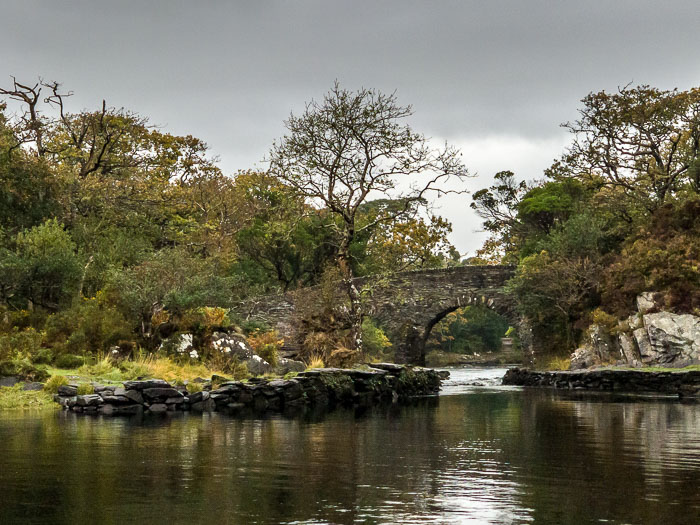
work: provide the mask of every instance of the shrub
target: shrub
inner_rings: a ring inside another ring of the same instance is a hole
[[[199,392],[203,390],[203,385],[200,383],[191,381],[187,383],[187,392],[191,394],[194,393]]]
[[[87,383],[83,383],[79,385],[78,386],[77,391],[77,395],[85,395],[94,394],[94,386],[91,384]]]
[[[72,369],[80,367],[84,365],[84,358],[80,356],[68,354],[64,354],[59,356],[55,359],[54,364],[57,368],[64,369]]]
[[[69,383],[66,377],[61,375],[54,375],[48,379],[43,388],[46,392],[54,394],[57,393],[59,387],[62,386],[68,385]]]
[[[80,300],[69,309],[52,315],[47,319],[45,327],[47,343],[56,349],[60,353],[95,353],[106,350],[122,340],[130,338],[134,329],[117,309],[107,303],[102,293],[98,293],[97,297]]]
[[[0,362],[7,361],[17,358],[31,358],[41,350],[41,346],[42,334],[31,327],[21,331],[15,327],[11,332],[0,335]]]
[[[264,359],[273,366],[276,366],[279,360],[279,352],[285,340],[279,338],[279,334],[275,331],[269,331],[267,332],[256,332],[248,336],[247,341],[255,353]]]
[[[14,359],[0,363],[0,376],[18,376],[27,381],[44,381],[50,376],[45,370],[38,368],[31,363],[27,357],[16,357]]]
[[[371,359],[377,358],[385,361],[387,357],[386,352],[392,345],[382,329],[377,326],[371,318],[364,318],[362,325],[362,339],[363,349],[367,356]]]

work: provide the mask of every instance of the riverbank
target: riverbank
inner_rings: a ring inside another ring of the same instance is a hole
[[[652,393],[670,395],[677,395],[682,398],[691,397],[700,399],[700,370],[696,366],[686,369],[671,370],[667,369],[625,369],[615,368],[569,371],[537,371],[521,368],[513,368],[508,370],[503,379],[503,385],[549,387],[559,389],[576,389],[639,393]]]
[[[228,381],[182,386],[173,385],[164,380],[156,379],[124,382],[122,387],[94,385],[94,394],[78,395],[78,385],[64,385],[59,388],[54,400],[67,410],[79,413],[108,415],[173,412],[180,411],[209,412],[217,411],[235,414],[241,412],[280,412],[290,409],[308,406],[367,406],[384,402],[395,402],[414,397],[434,394],[439,391],[441,380],[450,374],[429,369],[385,363],[351,369],[323,368],[308,370],[285,379],[252,378],[247,381]]]

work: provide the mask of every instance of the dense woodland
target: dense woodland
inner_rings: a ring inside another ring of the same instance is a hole
[[[205,340],[213,329],[238,326],[267,345],[276,336],[231,316],[226,309],[245,297],[332,282],[344,283],[346,320],[336,318],[322,344],[310,334],[326,358],[341,347],[361,355],[386,353],[389,342],[362,310],[362,292],[352,285],[352,277],[447,265],[513,263],[519,268],[508,289],[519,309],[547,344],[540,352],[569,352],[592,319],[626,315],[639,291],[663,291],[668,308],[697,313],[700,308],[700,90],[662,91],[644,86],[591,94],[582,101],[579,120],[567,124],[573,143],[537,182],[522,182],[509,170],[496,174],[494,185],[464,198],[477,210],[491,236],[476,256],[463,260],[448,240],[451,224],[429,210],[431,195],[447,192],[446,180],[468,175],[455,149],[432,149],[428,141],[403,123],[412,110],[373,90],[348,92],[336,84],[323,101],[310,103],[304,113],[285,122],[288,134],[270,147],[268,172],[222,173],[203,141],[191,136],[174,136],[125,109],[108,106],[76,112],[69,94],[57,83],[15,81],[0,91],[0,210],[0,374],[28,374],[44,363],[66,366],[118,346],[130,352],[156,352],[166,338],[177,332],[192,332]],[[471,339],[470,345],[439,339],[434,343],[462,353],[490,347],[506,325],[484,332],[479,326],[496,326],[490,317],[478,314],[450,317],[447,330]],[[397,180],[415,175],[424,179],[404,192]]]

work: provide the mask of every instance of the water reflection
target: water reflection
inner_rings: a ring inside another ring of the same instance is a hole
[[[482,388],[465,385],[477,372],[458,372],[444,396],[422,400],[410,406],[392,406],[362,411],[339,411],[296,418],[235,419],[215,414],[133,419],[83,417],[63,413],[29,417],[4,413],[0,417],[0,488],[0,523],[90,522],[251,523],[586,523],[604,520],[614,523],[693,523],[700,514],[700,496],[696,487],[700,472],[700,407],[671,400],[645,400],[500,388]]]

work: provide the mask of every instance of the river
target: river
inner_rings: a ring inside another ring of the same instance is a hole
[[[597,523],[687,525],[700,523],[700,403],[682,403],[675,399],[616,396],[498,386],[505,369],[454,369],[440,396],[362,411],[339,410],[293,418],[237,419],[217,414],[146,417],[141,419],[89,417],[61,412],[0,412],[0,523],[151,523],[155,524],[292,523],[467,523],[484,524],[537,523],[570,524]]]

